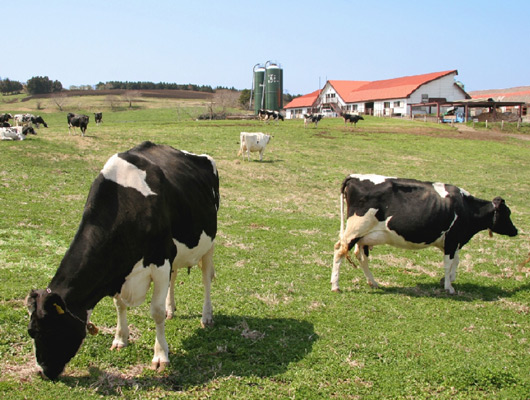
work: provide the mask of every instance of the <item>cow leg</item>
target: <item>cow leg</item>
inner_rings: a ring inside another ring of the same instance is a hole
[[[173,270],[171,274],[170,283],[168,293],[166,299],[166,319],[171,319],[174,317],[174,313],[176,309],[175,298],[175,289],[174,291],[177,272],[177,268],[173,268]]]
[[[251,149],[247,148],[247,159],[250,163],[250,150]]]
[[[114,296],[113,301],[117,311],[117,324],[115,336],[110,350],[119,349],[127,346],[129,331],[127,320],[127,307],[121,298],[119,294]]]
[[[356,246],[354,252],[356,256],[359,261],[361,267],[370,286],[376,288],[380,286],[378,284],[375,280],[369,268],[368,250],[367,246]]]
[[[210,295],[211,293],[211,285],[212,281],[215,276],[215,271],[213,261],[214,245],[213,243],[210,249],[202,258],[201,263],[202,277],[204,288],[204,301],[202,313],[201,324],[202,327],[211,326],[213,325],[213,321],[211,299]]]
[[[455,294],[455,290],[453,286],[452,287],[452,283],[456,278],[456,273],[459,262],[459,258],[458,251],[456,251],[452,259],[450,255],[444,255],[444,268],[445,272],[444,283],[444,289],[450,294]]]
[[[262,151],[261,149],[259,153],[260,155],[260,161],[262,161],[264,152],[263,148]]]
[[[340,267],[344,258],[348,251],[347,246],[345,252],[340,239],[334,246],[334,254],[333,267],[331,277],[331,284],[332,286],[331,290],[335,292],[340,292],[339,282],[340,272]]]
[[[371,230],[378,222],[375,216],[377,210],[371,209],[362,217],[355,215],[349,217],[347,221],[345,230],[334,247],[334,259],[332,273],[331,277],[332,291],[338,292],[340,291],[339,282],[340,268],[342,261],[351,247],[349,247],[350,243],[353,243],[361,238]],[[366,258],[363,270],[370,283],[376,287],[378,286],[368,268],[368,261]]]
[[[160,372],[164,370],[169,364],[169,350],[165,335],[165,320],[166,316],[165,303],[168,294],[168,290],[171,267],[169,260],[166,260],[165,264],[161,267],[152,266],[152,272],[151,276],[154,284],[153,292],[150,309],[152,317],[156,325],[156,339],[154,349],[154,356],[152,362],[152,368]]]

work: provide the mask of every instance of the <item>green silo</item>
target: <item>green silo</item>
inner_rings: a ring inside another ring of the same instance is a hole
[[[264,108],[264,98],[265,90],[264,92],[265,68],[261,65],[256,65],[254,68],[254,98],[253,96],[254,104],[254,110],[256,116],[259,109]]]
[[[265,74],[265,108],[269,110],[279,111],[283,106],[283,70],[276,64],[270,62],[270,61],[266,63]]]

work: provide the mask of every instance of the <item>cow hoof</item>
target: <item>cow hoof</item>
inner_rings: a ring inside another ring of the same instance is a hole
[[[340,293],[343,291],[339,288],[332,288],[332,292],[339,293]]]
[[[110,349],[111,351],[115,350],[119,350],[118,351],[123,348],[127,346],[126,344],[120,343],[113,343]]]
[[[373,289],[379,288],[379,284],[376,282],[368,282],[368,285],[373,288],[375,288]]]
[[[166,312],[166,320],[170,320],[173,319],[174,315],[174,313],[172,312]]]
[[[164,362],[159,362],[153,361],[151,367],[151,369],[159,373],[163,372],[169,365],[169,363],[168,361]]]
[[[213,320],[208,320],[206,321],[201,321],[201,328],[213,327],[214,325],[214,324]]]

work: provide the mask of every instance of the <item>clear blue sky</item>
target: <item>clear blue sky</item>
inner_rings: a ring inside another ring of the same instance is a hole
[[[377,80],[456,69],[467,91],[530,85],[530,0],[487,1],[483,0],[412,1],[407,0],[349,1],[345,0],[313,1],[188,0],[112,1],[16,0],[2,4],[2,61],[0,65],[0,77],[25,82],[33,76],[47,76],[52,80],[59,80],[65,88],[114,80],[189,83],[242,89],[251,87],[253,65],[271,60],[280,63],[284,72],[284,91],[293,94],[305,94],[318,89],[328,80]]]

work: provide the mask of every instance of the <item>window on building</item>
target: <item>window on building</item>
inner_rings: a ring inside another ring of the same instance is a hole
[[[390,108],[390,102],[384,102],[384,108]]]
[[[401,107],[401,101],[396,101],[393,103],[393,107]]]

